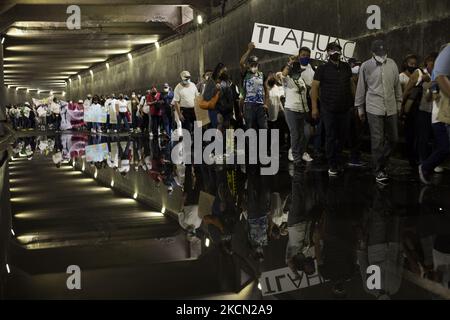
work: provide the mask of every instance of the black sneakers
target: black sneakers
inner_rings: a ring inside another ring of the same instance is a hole
[[[381,171],[376,174],[376,182],[382,184],[384,184],[388,182],[389,181],[389,177],[385,171]]]

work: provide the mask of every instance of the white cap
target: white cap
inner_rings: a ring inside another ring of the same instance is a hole
[[[182,80],[187,80],[185,79],[191,78],[191,75],[189,71],[182,71],[180,75],[180,76]]]

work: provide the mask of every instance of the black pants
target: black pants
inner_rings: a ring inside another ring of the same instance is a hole
[[[326,138],[326,153],[328,161],[329,167],[336,170],[342,161],[342,153],[343,147],[348,137],[349,121],[349,112],[339,112],[339,113],[322,110],[322,118],[324,122]]]
[[[417,138],[418,134],[416,131],[416,125],[418,116],[418,112],[417,108],[411,110],[407,115],[405,119],[405,128],[406,152],[409,162],[412,167],[416,167],[419,162]]]
[[[181,112],[184,118],[184,120],[182,123],[182,128],[188,130],[192,135],[194,127],[194,123],[196,119],[194,108],[181,108]]]
[[[431,153],[431,148],[430,143],[432,139],[433,135],[432,120],[432,113],[420,110],[419,110],[417,115],[416,122],[416,127],[415,131],[417,132],[417,148],[419,159],[421,163],[426,160]]]
[[[365,123],[361,122],[358,113],[357,109],[352,109],[349,114],[350,120],[350,126],[349,145],[351,152],[351,157],[350,155],[352,161],[359,161],[361,157],[362,136],[364,131],[364,127]]]

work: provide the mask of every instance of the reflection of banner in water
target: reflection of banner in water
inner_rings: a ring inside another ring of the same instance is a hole
[[[82,134],[67,134],[65,133],[61,135],[61,141],[63,148],[63,159],[75,158],[82,157],[85,153],[85,148],[87,144],[87,137]]]
[[[300,277],[301,278],[297,279],[291,269],[288,267],[283,268],[265,272],[262,273],[259,281],[261,285],[262,291],[263,296],[279,294],[282,293],[301,289],[321,284],[326,282],[320,275],[318,272],[317,262],[315,259],[315,264],[316,272],[311,275],[305,275],[307,274],[299,270]]]
[[[83,125],[84,109],[83,104],[73,103],[69,103],[68,105],[68,109],[67,111],[69,120],[73,129],[81,126]]]
[[[106,123],[107,119],[107,115],[106,111],[102,108],[92,107],[90,107],[85,109],[84,114],[84,122]]]
[[[102,143],[104,144],[99,144],[86,146],[86,161],[89,162],[101,162],[107,158],[109,150],[108,149],[108,144],[106,143]]]
[[[252,40],[255,44],[255,48],[292,55],[297,55],[301,47],[308,47],[311,51],[311,59],[326,61],[327,59],[326,47],[329,42],[339,42],[342,48],[342,59],[347,60],[352,57],[356,46],[356,42],[311,32],[302,31],[293,29],[259,23],[255,23],[253,31]]]

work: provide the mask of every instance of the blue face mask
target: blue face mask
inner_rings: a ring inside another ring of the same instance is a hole
[[[308,57],[303,57],[305,58],[300,58],[299,61],[302,66],[305,66],[309,64],[310,62],[310,58]]]

